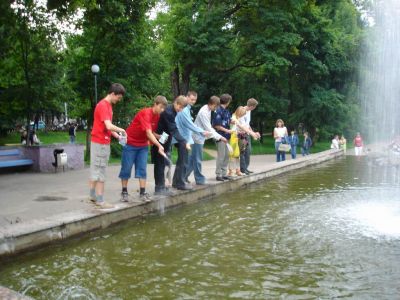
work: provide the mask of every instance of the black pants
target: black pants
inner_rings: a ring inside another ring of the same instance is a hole
[[[185,185],[186,171],[188,167],[188,150],[186,149],[186,145],[183,143],[178,143],[180,144],[175,144],[177,145],[178,153],[178,157],[175,170],[173,177],[173,184],[172,182],[173,187],[177,188],[184,187]]]
[[[151,155],[154,162],[154,172],[155,186],[155,190],[156,192],[163,191],[165,188],[165,176],[164,172],[165,170],[166,162],[165,158],[158,153],[158,147],[154,146],[152,146],[151,151]]]

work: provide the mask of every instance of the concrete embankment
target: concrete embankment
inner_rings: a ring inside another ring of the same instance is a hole
[[[88,170],[70,171],[59,174],[20,174],[2,175],[0,182],[2,193],[0,200],[0,256],[12,255],[80,234],[109,226],[122,221],[182,205],[188,204],[211,198],[216,196],[268,178],[294,170],[321,163],[342,156],[344,151],[336,150],[329,150],[323,152],[278,163],[274,163],[274,155],[251,156],[251,168],[255,172],[248,176],[235,177],[232,181],[219,182],[215,181],[215,161],[204,162],[204,173],[209,180],[207,186],[196,186],[190,191],[176,191],[172,197],[159,197],[153,196],[153,201],[149,203],[132,202],[127,204],[119,202],[120,184],[118,177],[119,166],[110,166],[108,170],[108,178],[106,184],[106,197],[108,201],[115,204],[115,208],[108,210],[97,210],[87,200],[88,189],[87,184]],[[148,189],[151,193],[154,189],[152,174],[153,170],[151,164],[148,168]],[[136,180],[132,179],[129,190],[134,190],[138,187]]]

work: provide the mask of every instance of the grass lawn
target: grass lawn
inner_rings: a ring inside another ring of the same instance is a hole
[[[251,154],[253,155],[268,154],[275,154],[274,141],[274,140],[272,136],[264,136],[262,144],[260,141],[255,141],[253,139],[251,144],[252,146]],[[329,141],[322,141],[315,143],[311,148],[311,153],[315,153],[324,151],[330,149],[330,146],[331,142]],[[205,148],[209,149],[216,150],[216,146],[215,142],[211,140],[207,140],[205,146]],[[298,145],[297,150],[297,154],[301,153],[300,147]],[[300,143],[302,143],[302,139],[300,137]]]
[[[69,143],[69,136],[68,132],[56,131],[58,132],[47,132],[39,131],[41,130],[37,131],[37,136],[44,146],[45,145],[57,143]],[[13,133],[4,137],[0,137],[0,147],[8,144],[20,144],[20,133]],[[82,144],[86,144],[86,131],[77,131],[76,135],[76,143]],[[109,161],[110,164],[120,164],[121,160],[120,155],[113,153]],[[177,151],[175,147],[173,147],[172,152],[172,159],[175,164],[177,157]],[[204,152],[203,157],[204,160],[211,160],[214,158]],[[150,155],[149,158],[150,161]]]
[[[46,133],[46,132],[40,130],[36,132],[38,137],[42,144],[65,143],[69,143],[69,136],[68,132],[64,132],[60,131],[54,132],[50,131]],[[0,137],[0,146],[4,146],[6,144],[20,144],[20,135],[18,132],[10,134],[5,137]],[[86,131],[77,131],[76,143],[86,144]]]

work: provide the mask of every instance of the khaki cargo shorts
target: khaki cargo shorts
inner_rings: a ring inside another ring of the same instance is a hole
[[[92,142],[91,141],[90,158],[90,181],[97,181],[104,182],[106,175],[106,168],[108,164],[110,153],[110,144],[100,144]]]

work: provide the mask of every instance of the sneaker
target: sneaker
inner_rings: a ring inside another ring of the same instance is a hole
[[[155,191],[154,195],[167,196],[172,196],[175,194],[167,188],[166,188],[162,190]]]
[[[218,177],[217,175],[216,180],[219,181],[223,182],[224,181],[223,177],[219,176]]]
[[[130,197],[128,193],[127,192],[123,192],[121,193],[121,197],[120,201],[123,202],[129,202],[129,197]]]
[[[96,202],[96,198],[94,198],[90,196],[89,197],[89,202],[95,204]]]
[[[193,188],[192,187],[188,185],[183,185],[185,186],[178,186],[177,189],[180,190],[192,190]]]
[[[230,176],[222,176],[222,179],[225,180],[231,180],[234,179]]]
[[[196,185],[202,186],[206,186],[209,184],[206,182],[196,182]]]
[[[152,200],[150,196],[147,192],[144,193],[139,195],[140,200],[143,202],[151,202]]]
[[[98,200],[95,204],[97,208],[102,209],[109,209],[114,208],[114,205],[111,204],[104,201],[98,202]]]

